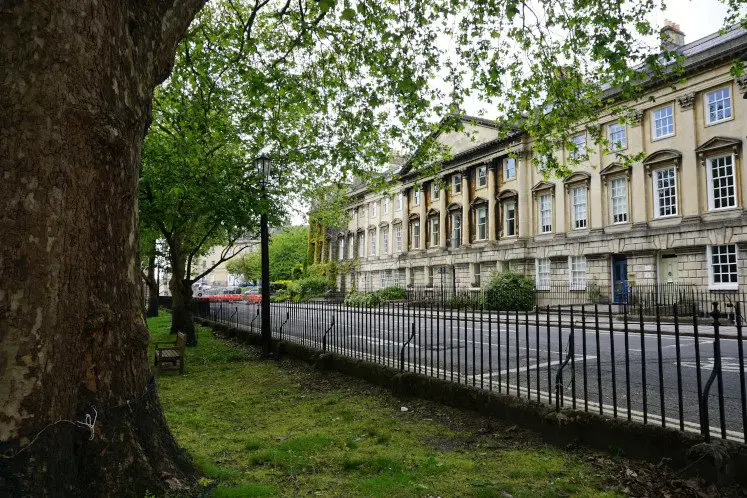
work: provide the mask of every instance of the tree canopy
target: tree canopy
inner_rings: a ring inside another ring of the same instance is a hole
[[[269,254],[270,274],[273,281],[292,279],[294,270],[303,267],[306,262],[308,226],[288,226],[272,235],[269,246]],[[251,252],[229,262],[227,266],[229,273],[243,275],[246,280],[256,281],[261,278],[260,257],[260,252]]]

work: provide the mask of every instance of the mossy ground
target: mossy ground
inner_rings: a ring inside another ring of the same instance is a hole
[[[333,373],[322,373],[295,360],[261,360],[255,350],[213,337],[208,329],[199,327],[199,347],[188,349],[185,374],[165,373],[158,380],[159,392],[170,428],[181,445],[188,450],[205,477],[202,482],[214,487],[215,496],[317,495],[334,496],[612,496],[626,492],[612,476],[620,466],[610,460],[576,450],[567,452],[544,444],[533,435],[515,427],[508,427],[471,413],[419,400],[402,400],[377,387]],[[148,320],[153,340],[168,340],[170,316],[162,311],[161,316]]]

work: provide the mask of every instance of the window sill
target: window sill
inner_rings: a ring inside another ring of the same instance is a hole
[[[710,122],[706,122],[705,125],[706,128],[717,125],[732,121],[734,120],[734,117],[732,113],[732,117],[726,118],[716,121]]]
[[[735,218],[740,216],[744,210],[739,205],[734,207],[715,209],[711,209],[700,216],[703,221],[709,221]]]
[[[580,228],[578,229],[574,229],[569,232],[567,232],[567,236],[570,238],[577,237],[581,237],[589,235],[591,229],[587,228]]]
[[[709,284],[708,288],[709,290],[718,291],[738,291],[739,289],[739,284],[737,283],[735,284]]]
[[[632,228],[632,223],[628,222],[623,222],[625,223],[620,223],[608,225],[609,226],[604,227],[604,233],[620,233],[630,231]]]
[[[680,224],[683,218],[679,215],[670,215],[672,216],[661,217],[652,219],[649,223],[649,228],[672,226]]]
[[[674,137],[676,132],[671,134],[661,136],[659,137],[652,137],[651,142],[655,142],[663,140]]]

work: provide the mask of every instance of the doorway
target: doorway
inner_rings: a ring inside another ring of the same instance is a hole
[[[615,304],[627,304],[628,296],[628,281],[627,258],[625,255],[612,255],[612,270],[613,292],[613,300]]]

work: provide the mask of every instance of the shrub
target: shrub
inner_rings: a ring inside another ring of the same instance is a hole
[[[289,283],[287,289],[290,297],[297,301],[300,300],[304,300],[316,297],[322,296],[333,287],[326,278],[317,276],[312,277],[308,277]]]
[[[405,299],[406,297],[405,291],[403,288],[396,286],[390,286],[371,292],[361,292],[353,291],[346,296],[345,301],[345,305],[350,306],[358,306],[371,307],[378,306],[385,302],[389,301]]]
[[[275,281],[271,281],[271,289],[282,290],[284,290],[288,288],[289,284],[291,284],[293,280],[279,280]]]
[[[357,307],[372,307],[379,306],[382,302],[381,298],[376,292],[359,292],[353,291],[346,296],[344,303],[346,306]]]
[[[270,296],[270,301],[273,302],[284,302],[290,299],[292,297],[291,296],[290,292],[286,289],[281,289],[283,290],[279,290]]]
[[[470,308],[480,309],[483,304],[483,299],[477,292],[474,296],[470,295],[456,295],[451,297],[447,299],[445,303],[445,307],[449,308],[458,309]]]
[[[385,301],[402,300],[406,298],[405,289],[401,287],[397,286],[388,286],[374,292],[379,295],[382,300]]]
[[[484,295],[485,305],[486,309],[504,311],[528,311],[533,309],[535,305],[535,290],[534,281],[530,278],[523,275],[511,272],[503,272],[492,277],[485,289]]]

